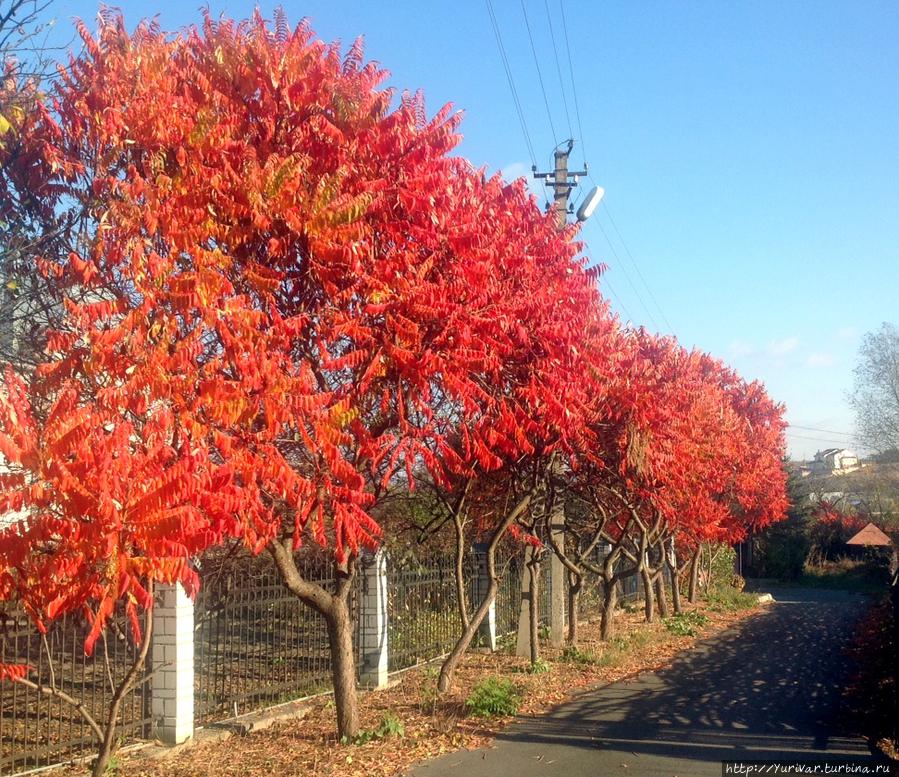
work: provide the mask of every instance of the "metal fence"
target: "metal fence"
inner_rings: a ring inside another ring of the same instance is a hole
[[[268,560],[244,558],[225,567],[226,571],[207,574],[196,603],[194,648],[195,662],[195,717],[199,725],[328,689],[331,683],[331,666],[326,622],[322,616],[307,607],[285,588],[279,573]],[[331,568],[312,555],[299,559],[304,579],[332,588],[334,580]],[[358,601],[358,584],[350,599],[351,612],[355,612]]]
[[[224,554],[201,561],[202,587],[195,606],[194,657],[196,723],[202,725],[331,688],[331,666],[326,621],[288,592],[269,559]],[[456,599],[455,565],[451,555],[387,560],[389,672],[403,669],[448,653],[456,641],[462,624]],[[0,641],[0,661],[30,663],[41,683],[56,685],[84,703],[94,715],[103,718],[112,694],[112,683],[124,676],[135,653],[131,641],[111,636],[98,643],[94,657],[84,657],[85,624],[70,617],[59,620],[43,640],[22,617],[6,620]],[[13,683],[0,683],[0,775],[65,761],[94,749],[91,732],[71,706]],[[501,578],[496,600],[496,630],[499,637],[517,632],[522,599],[521,584],[525,569],[523,552],[504,551],[496,561]],[[119,732],[124,741],[152,736],[149,682],[131,693],[123,707]],[[298,559],[305,579],[333,586],[333,572],[325,560],[313,553]],[[540,623],[548,624],[552,589],[548,555],[540,574]],[[581,599],[580,615],[585,616],[600,602],[602,583],[587,579]],[[619,601],[625,603],[642,595],[639,578],[631,576],[620,583]],[[360,574],[350,600],[353,621],[359,623]],[[470,585],[476,576],[472,559],[466,559],[465,578]]]
[[[397,671],[434,658],[449,652],[458,638],[461,628],[461,620],[456,593],[455,560],[451,555],[426,559],[407,559],[392,564],[388,558],[388,652],[389,671]],[[471,578],[470,564],[466,564],[466,580]]]
[[[123,680],[135,657],[137,650],[122,630],[128,627],[123,620],[115,621],[116,628],[97,643],[93,656],[84,655],[84,640],[89,628],[79,615],[64,616],[42,637],[22,614],[7,614],[0,627],[0,663],[25,663],[34,668],[28,679],[49,687],[53,686],[81,701],[95,720],[103,726],[114,691],[114,685]],[[1,682],[0,687],[0,775],[10,775],[29,769],[52,765],[97,748],[91,731],[80,714],[68,703],[13,682]],[[151,718],[147,685],[142,684],[126,696],[120,714],[118,735],[125,741],[151,737]]]

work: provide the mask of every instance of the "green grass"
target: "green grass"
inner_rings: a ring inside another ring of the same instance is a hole
[[[382,719],[378,727],[374,729],[367,729],[360,731],[354,738],[349,738],[345,737],[341,740],[343,744],[363,745],[375,740],[388,738],[396,736],[401,738],[405,736],[405,727],[403,722],[393,714],[386,714]]]
[[[572,663],[583,666],[596,664],[598,661],[595,655],[591,653],[582,651],[574,646],[566,646],[562,651],[561,660],[568,663]]]
[[[756,594],[739,591],[730,586],[712,587],[706,597],[709,609],[716,612],[733,612],[754,607],[758,602]]]
[[[696,611],[686,612],[664,619],[664,623],[667,629],[672,633],[679,636],[695,636],[709,621],[708,617]]]
[[[603,667],[613,667],[619,665],[625,659],[629,652],[643,648],[657,640],[658,633],[648,627],[641,627],[625,636],[618,636],[611,638],[603,649],[601,654],[595,660],[596,664]]]
[[[806,565],[798,579],[789,583],[806,587],[842,590],[864,593],[880,593],[888,589],[888,572],[885,565],[871,562],[842,559],[842,560],[814,566]]]
[[[466,710],[473,716],[486,718],[498,716],[507,716],[516,714],[521,702],[521,695],[517,686],[510,680],[493,676],[478,682],[465,702]]]

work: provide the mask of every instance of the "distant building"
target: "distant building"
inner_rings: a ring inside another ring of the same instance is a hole
[[[858,455],[851,450],[838,448],[829,448],[817,452],[810,464],[811,473],[815,475],[845,474],[859,469],[860,463]]]

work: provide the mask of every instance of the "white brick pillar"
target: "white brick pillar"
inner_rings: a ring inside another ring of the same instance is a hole
[[[362,579],[360,610],[359,651],[361,659],[360,672],[360,684],[365,687],[376,688],[386,686],[388,679],[388,636],[387,557],[382,549],[373,554],[363,554],[361,571]]]
[[[556,553],[552,553],[550,561],[550,573],[548,582],[550,590],[550,642],[553,647],[561,647],[564,643],[566,632],[566,609],[568,582],[566,569],[561,559]],[[564,550],[565,536],[565,515],[562,505],[556,505],[550,520],[550,530],[553,534],[554,541]]]
[[[472,609],[476,610],[487,593],[491,582],[487,562],[487,544],[480,543],[472,546],[472,553],[475,566],[475,573],[472,583]],[[492,651],[496,651],[496,596],[489,606],[487,613],[478,628],[477,636],[479,644],[487,647]]]
[[[156,673],[152,679],[152,715],[156,729],[156,736],[163,742],[170,745],[179,744],[193,736],[194,724],[194,605],[180,584],[161,584],[157,586],[152,639],[152,664]]]

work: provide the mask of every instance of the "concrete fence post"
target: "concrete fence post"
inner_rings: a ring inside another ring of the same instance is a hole
[[[151,713],[155,725],[156,735],[162,742],[171,745],[179,744],[192,737],[194,729],[194,604],[180,584],[159,584],[157,590],[152,639],[152,667],[156,672],[152,679]]]
[[[564,644],[566,633],[566,612],[568,581],[566,569],[560,557],[553,551],[550,560],[550,573],[548,582],[550,591],[550,644],[554,647],[559,647]],[[562,506],[558,505],[554,510],[550,522],[550,529],[558,546],[564,549],[565,537],[565,515]]]
[[[388,605],[387,582],[387,555],[382,549],[373,554],[364,554],[362,560],[362,589],[360,607],[359,649],[360,657],[360,685],[369,688],[384,687],[388,681]]]
[[[491,582],[487,562],[487,543],[479,543],[472,546],[472,554],[476,570],[472,583],[472,608],[476,610],[488,590]],[[487,647],[492,651],[496,651],[497,639],[496,616],[496,596],[489,606],[488,612],[479,627],[477,637],[480,644]]]

